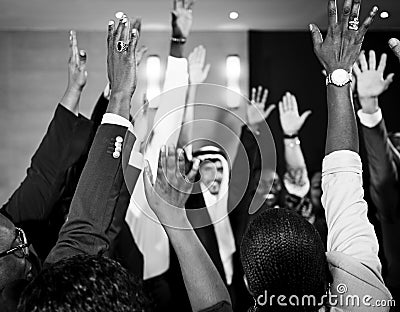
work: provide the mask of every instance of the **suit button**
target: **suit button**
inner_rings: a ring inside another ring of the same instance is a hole
[[[113,154],[113,158],[117,159],[118,158],[120,157],[120,152],[115,151]]]
[[[115,142],[114,146],[115,144],[115,147],[119,147],[119,148],[123,145],[119,142]]]
[[[122,143],[123,142],[123,138],[121,136],[117,136],[115,140],[117,141],[115,142]]]
[[[117,147],[115,147],[115,152],[116,152],[120,153],[122,150],[121,146]]]

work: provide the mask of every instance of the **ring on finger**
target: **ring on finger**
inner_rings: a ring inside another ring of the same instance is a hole
[[[359,28],[359,22],[360,24],[358,17],[355,17],[355,18],[349,21],[349,24],[348,29],[351,30],[357,31]]]
[[[116,46],[116,48],[117,52],[121,53],[127,50],[129,45],[127,45],[129,44],[123,41],[117,41]]]

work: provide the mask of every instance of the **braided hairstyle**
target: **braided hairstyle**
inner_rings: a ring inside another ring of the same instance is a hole
[[[248,227],[241,244],[241,258],[249,289],[256,301],[259,296],[268,294],[268,301],[265,306],[258,305],[257,312],[265,309],[269,311],[317,311],[321,297],[325,294],[328,278],[328,267],[323,244],[318,233],[312,225],[296,213],[285,208],[273,208],[265,211],[255,218]],[[315,303],[308,304],[306,299],[304,306],[296,307],[289,304],[285,307],[278,304],[276,299],[282,294],[287,298],[294,296],[298,297],[301,306],[303,297],[312,295],[316,298]],[[275,295],[275,299],[270,303],[271,295]]]

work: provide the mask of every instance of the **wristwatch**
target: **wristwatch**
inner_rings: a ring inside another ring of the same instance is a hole
[[[352,74],[343,69],[336,69],[331,73],[327,75],[326,80],[326,85],[332,84],[339,87],[345,86],[347,84],[352,81]]]

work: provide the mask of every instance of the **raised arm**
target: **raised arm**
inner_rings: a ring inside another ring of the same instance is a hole
[[[328,251],[338,251],[353,257],[371,269],[379,276],[381,267],[378,257],[378,244],[375,232],[367,217],[367,205],[363,198],[363,194],[361,170],[361,162],[358,152],[359,146],[356,123],[352,100],[350,81],[352,67],[359,55],[364,36],[378,10],[377,6],[373,8],[359,29],[357,22],[360,6],[360,1],[346,0],[340,22],[337,21],[337,14],[336,1],[330,0],[328,4],[329,20],[328,32],[324,41],[319,30],[314,24],[310,26],[313,39],[315,53],[328,73],[327,83],[328,124],[326,146],[326,156],[323,163],[323,180],[322,185],[323,191],[322,202],[325,209],[328,228],[328,240],[327,245]]]
[[[122,147],[130,149],[135,140],[126,139],[129,143],[124,142],[127,129],[131,125],[129,121],[130,103],[136,87],[136,72],[135,49],[139,38],[140,20],[129,21],[125,18],[119,21],[118,27],[114,30],[114,22],[110,20],[108,36],[108,55],[107,60],[109,81],[112,90],[106,114],[104,115],[102,123],[97,132],[71,204],[70,211],[66,222],[61,229],[57,243],[47,258],[45,263],[54,263],[64,258],[78,254],[95,254],[107,252],[110,242],[107,234],[114,216],[115,208],[124,178],[123,177],[121,159]]]
[[[281,126],[283,131],[284,143],[284,150],[286,166],[286,172],[283,179],[286,188],[289,193],[303,198],[308,192],[310,187],[305,160],[301,149],[299,137],[298,139],[299,132],[308,116],[311,114],[311,111],[304,112],[301,116],[299,115],[297,101],[294,95],[287,92],[279,103],[279,113]]]
[[[70,31],[70,53],[68,65],[68,81],[67,88],[56,110],[52,120],[43,139],[31,160],[31,164],[27,171],[27,176],[19,187],[3,207],[3,211],[17,224],[27,221],[34,221],[46,219],[61,195],[68,169],[75,164],[84,152],[92,130],[92,123],[81,116],[78,117],[80,95],[86,83],[86,52],[78,49],[75,31]]]
[[[160,152],[156,180],[154,184],[152,183],[153,179],[149,163],[145,168],[144,177],[145,193],[150,206],[163,226],[177,255],[180,265],[185,284],[193,311],[201,311],[219,305],[224,305],[225,309],[220,309],[217,311],[231,311],[229,294],[218,272],[203,246],[192,228],[185,212],[185,204],[190,193],[199,167],[199,162],[196,158],[189,173],[184,178],[181,173],[185,171],[185,160],[182,149],[175,150],[173,146],[167,147],[163,146]]]
[[[182,123],[182,128],[180,132],[180,136],[178,142],[178,146],[182,147],[187,145],[193,138],[193,130],[194,110],[196,102],[196,95],[199,84],[203,83],[207,79],[208,73],[210,69],[210,64],[205,65],[206,53],[206,49],[202,46],[198,46],[191,52],[188,58],[189,84],[186,101],[185,110]]]
[[[387,54],[382,54],[379,64],[377,67],[375,53],[372,49],[369,53],[369,58],[368,63],[364,52],[360,53],[359,64],[356,63],[353,68],[357,81],[357,91],[361,109],[358,114],[362,127],[363,137],[367,153],[370,176],[370,187],[371,197],[378,210],[381,221],[394,221],[399,198],[398,193],[398,176],[397,167],[395,163],[395,158],[399,158],[399,154],[394,151],[389,140],[379,104],[378,97],[388,88],[392,81],[394,74],[389,74],[385,80],[383,76],[386,65]]]

